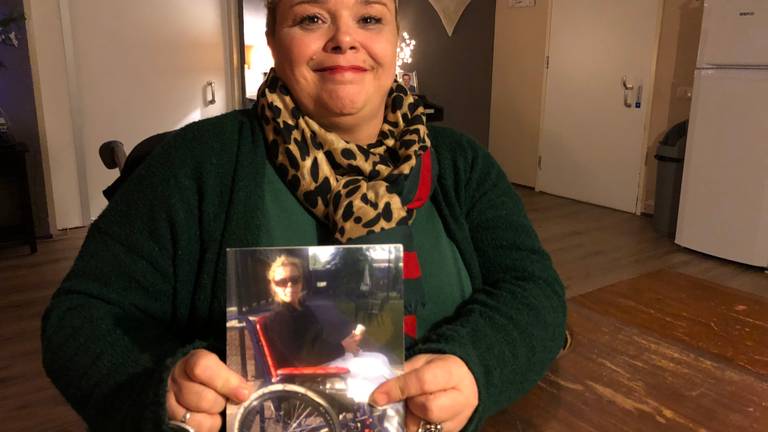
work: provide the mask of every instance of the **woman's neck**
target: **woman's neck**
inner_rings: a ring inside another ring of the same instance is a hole
[[[358,116],[343,116],[320,120],[316,119],[317,123],[326,130],[335,133],[348,142],[356,144],[365,145],[372,143],[376,141],[381,130],[384,115],[383,111],[366,119],[362,119]]]

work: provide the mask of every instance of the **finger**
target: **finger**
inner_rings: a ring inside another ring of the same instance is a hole
[[[226,405],[226,399],[221,395],[212,389],[193,381],[187,376],[183,368],[178,368],[182,371],[174,375],[171,384],[171,388],[178,403],[185,407],[191,411],[216,414],[222,411]]]
[[[441,423],[443,432],[457,432],[461,431],[466,424],[470,417],[462,418],[455,418],[451,420]]]
[[[450,389],[440,392],[412,397],[407,400],[408,408],[418,417],[432,423],[443,423],[453,419],[461,415],[465,409],[464,398],[461,392],[455,389]]]
[[[406,412],[405,424],[406,428],[406,432],[417,432],[421,419],[416,415],[409,409]]]
[[[249,397],[249,390],[243,377],[232,370],[225,364],[214,354],[208,351],[202,350],[198,350],[191,352],[184,361],[184,371],[191,380],[210,388],[222,396],[238,403],[244,402]]]
[[[450,357],[442,356],[436,356],[421,366],[385,382],[375,389],[370,398],[371,404],[379,407],[403,400],[407,398],[419,395],[436,392],[454,387],[457,383],[456,365]]]
[[[217,414],[211,414],[190,411],[190,415],[186,423],[197,432],[217,432],[221,427],[221,417]],[[182,416],[189,410],[177,402],[173,393],[169,391],[166,395],[166,406],[169,420],[181,421]]]
[[[404,370],[407,372],[411,370],[416,369],[433,359],[437,355],[429,354],[422,354],[413,357],[404,363]]]
[[[468,418],[463,420],[459,419],[454,419],[439,423],[442,425],[442,432],[459,432],[465,426]],[[417,432],[420,426],[422,421],[425,421],[412,412],[408,411],[406,415],[406,432]]]

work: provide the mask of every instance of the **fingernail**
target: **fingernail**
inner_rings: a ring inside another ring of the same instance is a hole
[[[369,400],[369,404],[377,408],[381,408],[388,404],[388,401],[386,395],[382,393],[373,393],[370,398]]]

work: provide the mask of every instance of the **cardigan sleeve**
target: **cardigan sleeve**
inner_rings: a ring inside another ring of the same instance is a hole
[[[212,298],[210,286],[198,264],[209,254],[202,239],[208,225],[215,226],[217,217],[203,213],[200,208],[219,208],[203,200],[216,201],[215,187],[199,181],[192,155],[197,150],[189,143],[206,142],[205,137],[197,136],[195,126],[177,132],[170,141],[163,144],[133,175],[89,229],[85,242],[72,268],[52,298],[43,318],[42,331],[43,364],[51,380],[93,431],[157,431],[166,428],[167,418],[165,402],[169,372],[179,359],[195,348],[215,349],[213,341],[224,337],[205,328],[224,328],[223,318],[213,324],[209,311]],[[209,164],[216,166],[220,162],[212,159]]]
[[[479,389],[479,405],[464,431],[477,430],[486,418],[502,409],[529,391],[547,371],[563,344],[566,312],[563,285],[553,267],[550,257],[543,249],[526,215],[521,201],[493,158],[470,139],[444,129],[430,131],[434,141],[444,145],[436,146],[440,164],[439,194],[436,198],[446,230],[459,250],[473,285],[473,291],[469,298],[457,307],[454,313],[419,341],[409,355],[424,353],[448,353],[460,357],[474,374]]]

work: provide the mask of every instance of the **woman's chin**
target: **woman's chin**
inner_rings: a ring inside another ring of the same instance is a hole
[[[342,116],[346,117],[377,109],[373,105],[381,105],[383,108],[385,96],[375,98],[367,92],[363,90],[325,92],[323,99],[323,110],[329,115]]]

